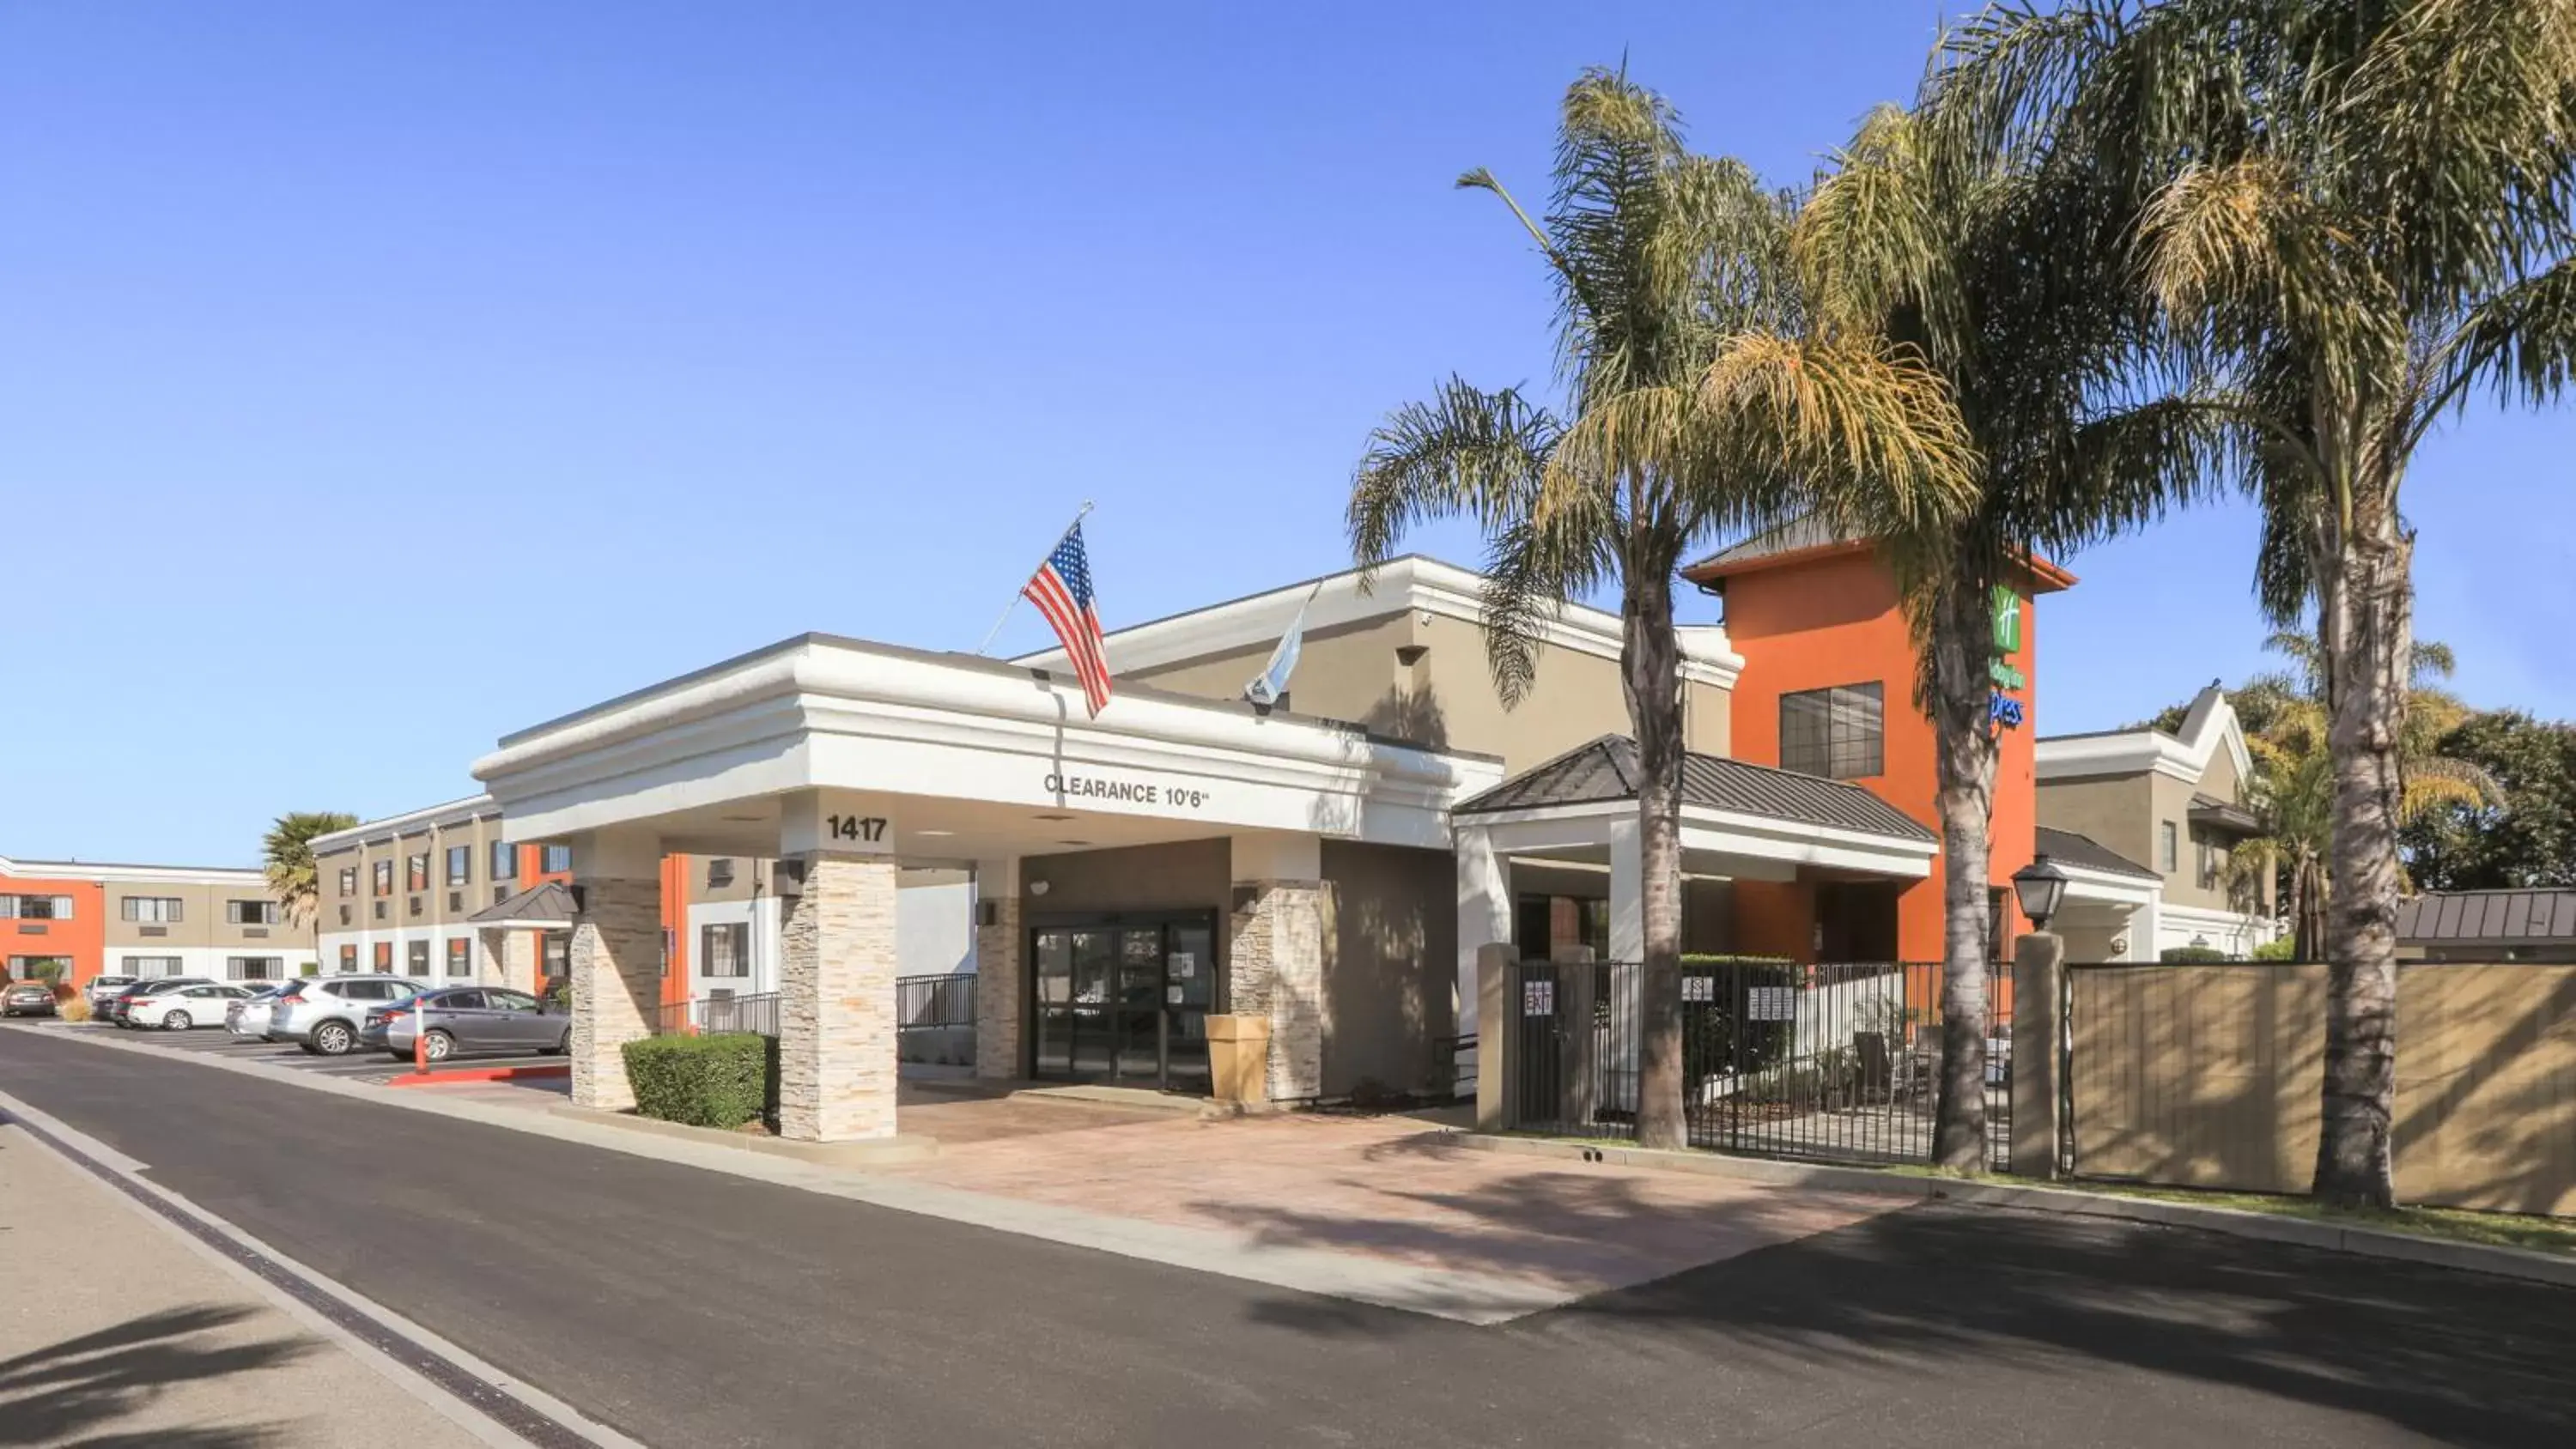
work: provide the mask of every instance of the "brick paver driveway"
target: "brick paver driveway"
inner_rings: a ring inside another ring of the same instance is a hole
[[[1840,1228],[1899,1208],[1901,1199],[1784,1188],[1676,1173],[1497,1154],[1460,1146],[1450,1134],[1410,1118],[1303,1114],[1212,1120],[1018,1096],[932,1107],[925,1093],[905,1126],[941,1138],[939,1157],[888,1172],[967,1190],[1184,1227],[1230,1231],[1266,1245],[1338,1251],[1535,1283],[1576,1296],[1646,1282],[1762,1247]],[[979,1131],[978,1114],[1023,1130]]]

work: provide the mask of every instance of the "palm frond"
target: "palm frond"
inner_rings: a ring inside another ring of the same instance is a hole
[[[1354,477],[1347,521],[1354,556],[1368,568],[1384,560],[1411,527],[1438,518],[1469,517],[1492,531],[1513,520],[1535,495],[1561,429],[1553,415],[1523,399],[1514,388],[1485,393],[1455,376],[1439,386],[1430,400],[1401,407],[1375,430]]]

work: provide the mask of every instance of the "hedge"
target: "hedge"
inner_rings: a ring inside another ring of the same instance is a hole
[[[772,1044],[764,1037],[748,1034],[701,1035],[665,1035],[629,1041],[622,1048],[628,1079],[635,1096],[639,1115],[691,1125],[731,1129],[761,1117],[772,1093]]]

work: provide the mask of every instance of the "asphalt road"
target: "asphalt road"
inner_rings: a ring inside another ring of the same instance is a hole
[[[0,1087],[139,1159],[163,1185],[622,1430],[657,1445],[948,1444],[1147,1445],[1910,1445],[2566,1445],[2576,1442],[2576,1292],[2153,1228],[1927,1206],[1486,1330],[1165,1267],[164,1060],[0,1028]]]

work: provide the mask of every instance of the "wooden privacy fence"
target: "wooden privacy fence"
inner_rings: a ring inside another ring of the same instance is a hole
[[[2068,1099],[2073,1171],[2080,1176],[2208,1188],[2303,1194],[2310,1186],[2317,1148],[2328,972],[2326,965],[2213,963],[2073,967],[2068,973]],[[2576,966],[2426,963],[2402,966],[2399,979],[2395,1159],[2396,1190],[2406,1203],[2576,1216]]]

